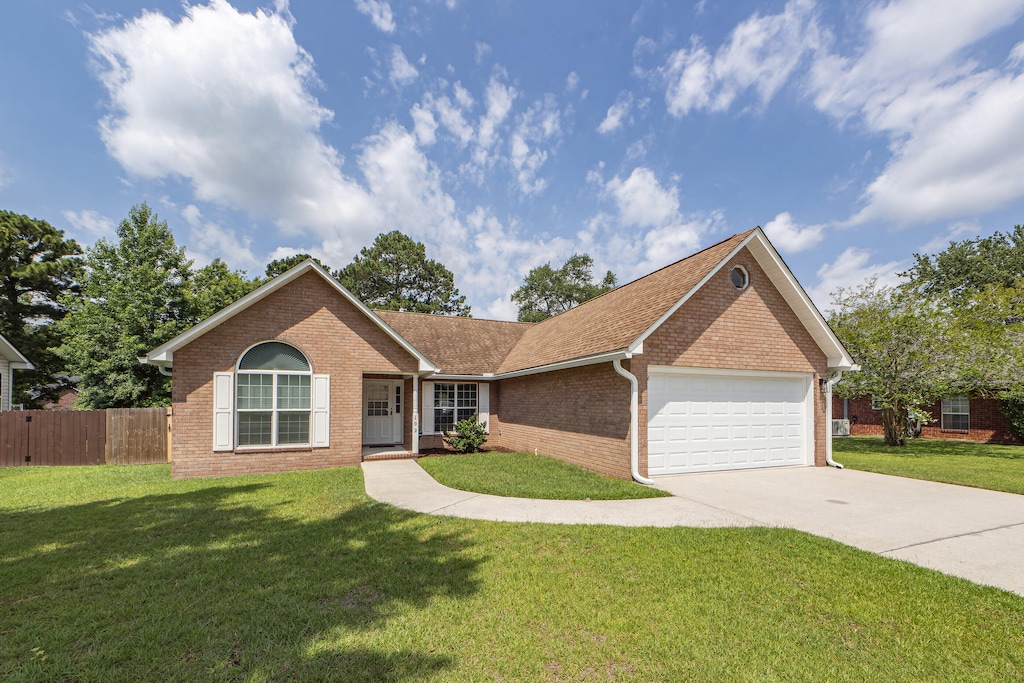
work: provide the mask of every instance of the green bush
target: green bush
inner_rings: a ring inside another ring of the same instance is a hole
[[[478,421],[478,417],[475,413],[472,417],[456,422],[454,432],[444,432],[443,442],[458,452],[463,453],[478,452],[481,445],[487,441],[485,426]]]
[[[1011,431],[1020,439],[1024,440],[1024,399],[1020,398],[1015,398],[1011,399],[1004,399],[1001,401],[1003,411],[1009,423]]]

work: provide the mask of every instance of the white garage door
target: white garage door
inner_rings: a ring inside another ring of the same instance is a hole
[[[810,464],[809,429],[809,376],[799,375],[788,376],[732,375],[660,372],[653,368],[649,372],[648,410],[648,471],[651,476],[681,473]]]

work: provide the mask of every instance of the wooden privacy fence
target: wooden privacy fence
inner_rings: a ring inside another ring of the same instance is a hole
[[[0,413],[0,466],[49,465],[142,464],[167,462],[169,458],[169,410],[164,408],[116,409],[85,411],[16,411]]]

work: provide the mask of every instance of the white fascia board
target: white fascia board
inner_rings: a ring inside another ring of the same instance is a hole
[[[25,369],[30,370],[35,368],[25,356],[4,337],[0,334],[0,356],[10,362],[10,367],[16,369]]]
[[[481,382],[489,382],[497,379],[494,374],[472,375],[446,374],[432,374],[422,378],[428,381]]]
[[[499,374],[490,379],[504,379],[568,369],[612,361],[617,359],[621,360],[631,358],[633,354],[628,349],[619,350],[547,365]]]
[[[728,254],[703,278],[638,338],[628,347],[631,353],[641,353],[643,342],[668,319],[746,246],[815,341],[826,355],[829,369],[846,370],[853,366],[852,358],[841,343],[760,228],[758,227]]]
[[[418,360],[420,372],[435,372],[439,370],[427,358],[336,280],[311,260],[306,260],[253,291],[225,308],[148,353],[146,357],[148,363],[169,366],[173,365],[173,352],[179,349],[278,290],[287,284],[308,272],[315,272],[401,346]]]

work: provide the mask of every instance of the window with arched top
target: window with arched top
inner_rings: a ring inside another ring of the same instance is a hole
[[[309,362],[297,348],[281,342],[271,341],[252,346],[240,359],[236,375],[236,400],[237,446],[309,445],[310,440],[312,372]]]

